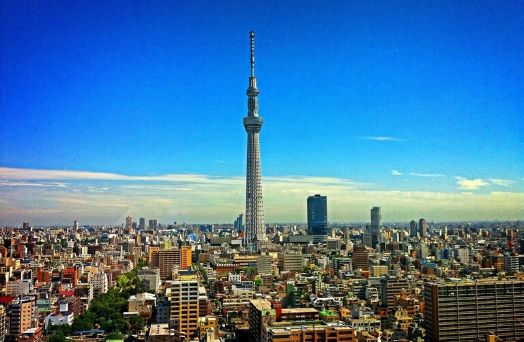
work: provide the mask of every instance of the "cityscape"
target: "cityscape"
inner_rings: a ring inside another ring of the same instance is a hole
[[[0,2],[0,10],[0,158],[0,342],[234,342],[351,342],[524,341],[524,134],[524,41],[515,33],[524,28],[524,6],[518,2],[492,3],[312,2],[225,3],[203,2],[79,2],[66,3]]]

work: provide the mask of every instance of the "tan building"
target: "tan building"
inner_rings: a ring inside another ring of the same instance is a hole
[[[304,268],[304,255],[300,254],[284,254],[283,256],[282,271],[301,272],[303,272]]]
[[[199,317],[198,321],[199,329],[199,338],[202,342],[203,339],[208,339],[205,337],[209,336],[213,336],[214,338],[214,333],[218,331],[218,322],[216,318],[217,317],[210,316],[207,316],[203,317]]]
[[[10,303],[10,311],[9,318],[10,322],[9,326],[9,335],[18,336],[28,329],[32,327],[33,303],[33,301],[29,299],[18,299],[20,300],[15,300]]]
[[[264,325],[263,339],[268,342],[328,342],[332,341],[343,342],[356,342],[357,340],[353,329],[348,326],[329,326],[320,321],[315,324],[299,325],[294,324],[291,322],[285,322],[268,325],[269,326]]]
[[[199,303],[199,282],[196,280],[176,280],[178,281],[173,281],[171,291],[171,314],[170,319],[175,329],[181,336],[185,336],[187,340],[195,337],[198,333]]]
[[[139,315],[146,321],[147,321],[151,318],[153,310],[156,300],[156,296],[152,294],[148,293],[138,293],[137,295],[133,295],[129,297],[128,302],[128,312],[135,312]]]
[[[173,329],[169,329],[169,324],[167,323],[163,323],[165,324],[152,324],[149,330],[149,333],[147,338],[147,342],[171,342],[175,340],[175,332]]]
[[[374,277],[380,277],[388,274],[388,266],[384,265],[375,265],[371,267],[371,276]]]

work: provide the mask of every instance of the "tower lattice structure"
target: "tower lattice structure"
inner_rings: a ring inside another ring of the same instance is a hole
[[[244,241],[246,245],[252,244],[259,245],[264,242],[266,238],[264,222],[264,215],[262,189],[260,149],[260,142],[259,135],[263,121],[258,112],[258,97],[259,91],[256,84],[256,80],[254,72],[254,32],[250,32],[250,45],[251,49],[250,58],[251,73],[249,79],[249,85],[246,92],[248,99],[248,109],[247,116],[242,120],[247,133],[247,159],[246,182],[246,197],[245,228]]]

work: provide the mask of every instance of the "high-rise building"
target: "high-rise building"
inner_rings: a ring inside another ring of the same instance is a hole
[[[373,207],[371,210],[371,220],[370,231],[372,238],[372,248],[376,248],[380,242],[380,236],[381,216],[380,207]]]
[[[247,116],[242,120],[247,133],[247,161],[246,184],[246,216],[244,240],[245,244],[252,244],[259,245],[266,240],[264,221],[261,170],[259,133],[261,129],[263,121],[258,112],[258,98],[259,90],[257,89],[256,80],[254,72],[254,32],[250,32],[251,50],[250,57],[251,73],[249,79],[249,85],[247,90],[248,102],[248,111]]]
[[[243,229],[243,214],[239,214],[239,216],[235,219],[234,224],[234,228],[238,231]]]
[[[481,279],[474,281],[467,281],[429,282],[424,284],[424,324],[426,329],[428,341],[432,342],[459,341],[473,341],[484,340],[486,334],[491,333],[505,341],[520,339],[524,334],[524,281],[489,279]]]
[[[282,270],[294,272],[302,272],[304,267],[304,256],[301,254],[286,253],[283,255],[282,264]]]
[[[353,251],[353,268],[356,269],[360,269],[364,271],[368,271],[369,269],[369,254],[366,247],[364,246],[354,246]]]
[[[192,253],[191,246],[181,246],[179,250],[174,250],[175,252],[175,265],[179,267],[181,269],[186,269],[192,266]]]
[[[79,229],[79,223],[76,219],[73,224],[73,228],[75,232]]]
[[[128,216],[126,218],[125,229],[128,231],[132,229],[132,217]]]
[[[327,197],[316,194],[316,195],[307,197],[307,214],[308,234],[313,235],[326,237],[328,233],[327,205]]]
[[[2,305],[0,303],[0,342],[4,342],[7,334],[7,325],[6,312],[6,308]]]
[[[166,249],[158,251],[158,266],[160,270],[160,276],[162,280],[171,279],[172,275],[173,267],[180,264],[176,261],[180,256],[177,250],[172,249]]]
[[[276,311],[272,308],[271,303],[266,299],[251,299],[249,307],[249,337],[248,341],[253,342],[259,342],[264,340],[262,336],[263,334],[263,327],[265,323],[269,320],[274,319],[276,315]]]
[[[417,237],[417,224],[415,220],[412,220],[410,223],[410,237]]]
[[[199,305],[199,282],[196,280],[179,280],[172,282],[171,301],[171,311],[170,318],[173,325],[177,331],[181,336],[185,336],[185,340],[188,341],[194,337],[193,335],[198,331]]]
[[[21,298],[13,300],[10,304],[9,323],[9,335],[15,336],[15,339],[27,329],[32,328],[32,319],[34,308],[34,302],[30,299]]]
[[[427,236],[427,224],[425,219],[421,218],[419,221],[419,236],[422,238]]]
[[[139,228],[140,230],[144,230],[145,228],[145,218],[139,218]]]
[[[156,219],[152,219],[150,220],[149,221],[149,227],[147,227],[151,230],[156,230],[158,226],[158,223]]]
[[[173,270],[174,268],[181,269],[186,269],[192,266],[192,255],[191,246],[181,246],[181,249],[175,249],[173,248],[156,250],[150,250],[149,260],[149,267],[156,267],[160,269],[160,277],[162,280],[171,279]]]
[[[273,273],[272,268],[272,264],[273,260],[272,256],[266,254],[262,254],[257,256],[257,270],[258,274],[265,274],[263,275],[271,274]]]
[[[395,303],[402,290],[409,291],[409,283],[407,279],[395,277],[396,276],[385,276],[380,279],[380,284],[381,290],[380,292],[382,305],[387,308],[389,312],[396,310]]]

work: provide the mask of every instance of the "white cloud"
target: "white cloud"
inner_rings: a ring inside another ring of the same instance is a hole
[[[443,174],[424,173],[422,173],[410,172],[409,175],[419,177],[445,177],[445,175]]]
[[[366,140],[379,141],[399,141],[403,140],[397,137],[389,136],[368,136],[360,138]]]
[[[36,183],[35,179],[40,179],[39,184],[61,183],[57,180],[70,179],[66,187],[54,186],[14,186],[3,192],[0,201],[0,224],[18,224],[25,220],[36,224],[69,223],[76,219],[86,223],[102,223],[111,224],[123,222],[126,216],[156,218],[163,222],[197,222],[201,223],[230,222],[245,209],[245,178],[240,176],[218,177],[203,175],[128,176],[116,174],[88,172],[13,169],[3,168],[0,172],[0,183]],[[369,221],[369,208],[376,205],[382,206],[384,220],[409,220],[416,216],[436,220],[470,220],[513,219],[524,216],[524,193],[512,192],[473,193],[467,179],[460,177],[457,181],[465,182],[464,192],[434,192],[383,190],[373,184],[357,182],[350,179],[331,177],[284,176],[263,178],[263,190],[266,222],[304,222],[306,218],[306,197],[318,193],[328,196],[328,213],[330,222]],[[8,179],[8,175],[16,175],[18,179]],[[47,182],[50,178],[57,182]]]
[[[455,178],[460,189],[467,190],[477,190],[485,186],[489,185],[489,183],[484,180],[479,178],[473,179],[468,179],[463,177],[457,176]]]
[[[67,183],[51,182],[52,183],[44,182],[19,181],[15,180],[16,181],[6,180],[0,180],[0,187],[52,187],[67,188]]]
[[[391,170],[391,174],[394,176],[402,176],[403,174],[397,170]]]
[[[489,179],[489,183],[490,182],[494,184],[499,186],[508,187],[512,186],[515,182],[516,181],[501,179]]]

